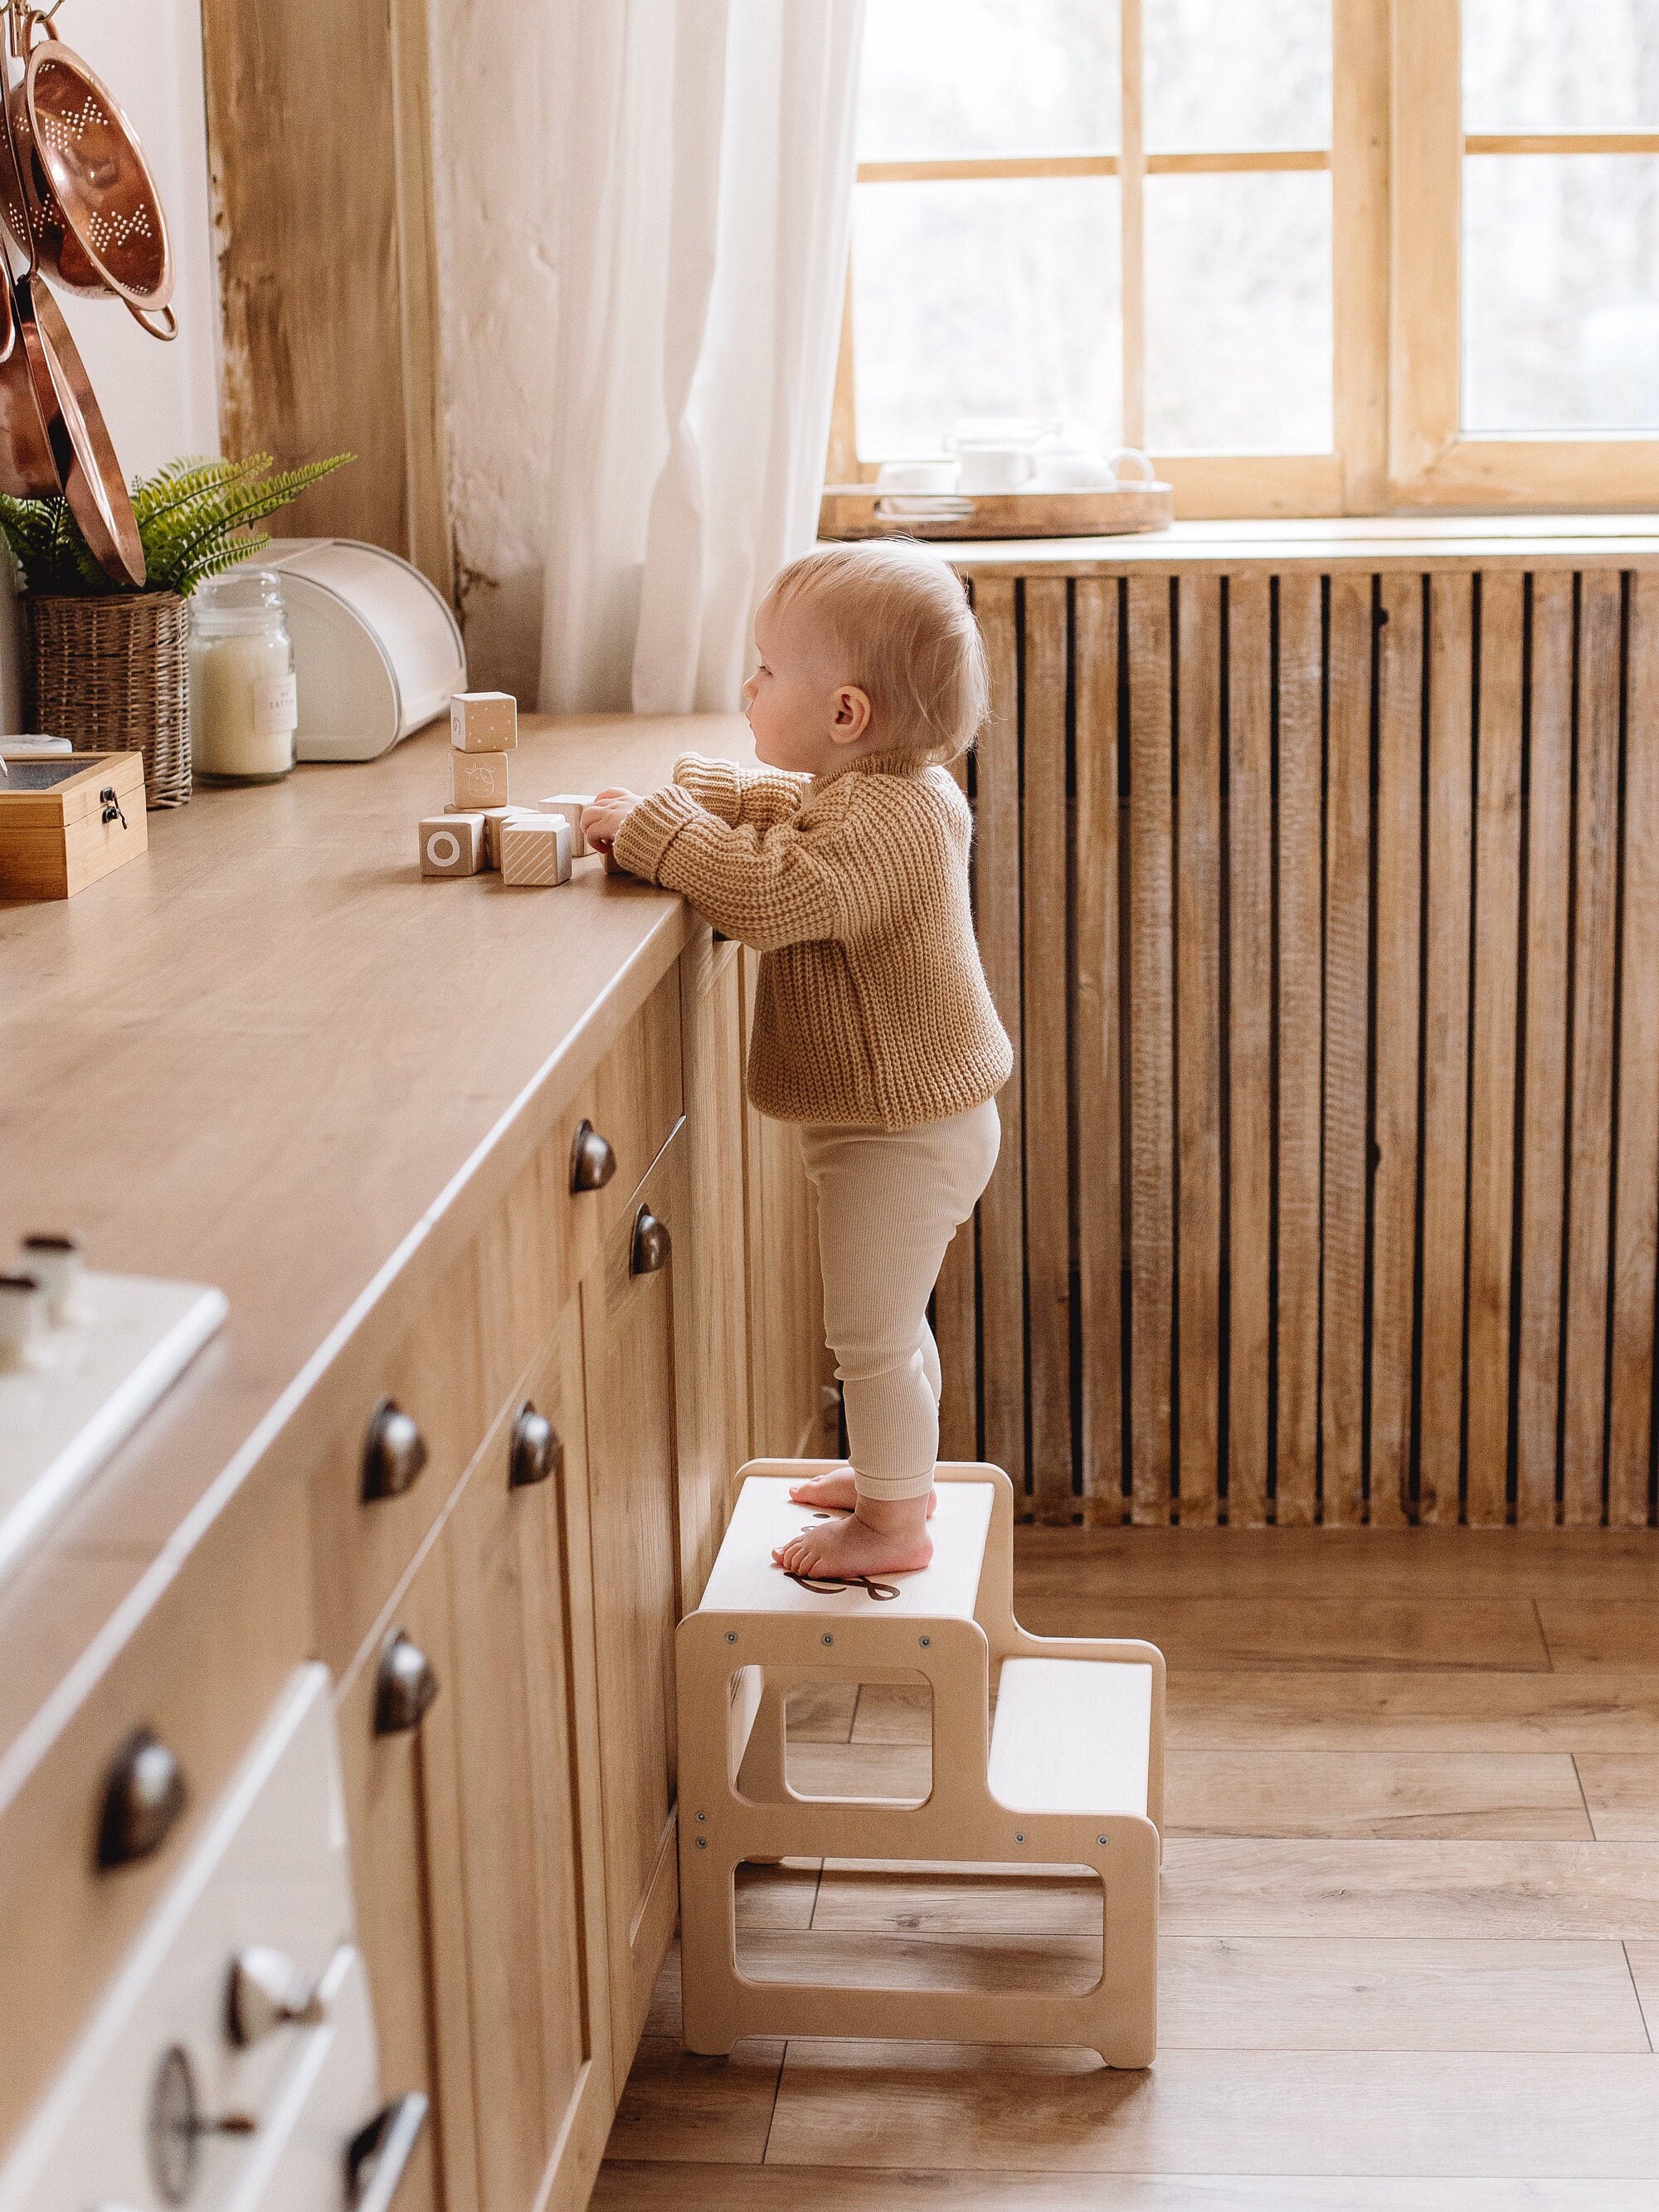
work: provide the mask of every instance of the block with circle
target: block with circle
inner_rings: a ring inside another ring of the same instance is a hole
[[[568,883],[571,873],[571,831],[565,817],[550,814],[532,814],[514,809],[500,830],[501,869],[504,883],[510,885],[542,886]]]
[[[467,752],[452,751],[453,796],[457,810],[479,811],[504,806],[508,803],[508,763],[506,754],[499,752]]]
[[[454,694],[451,703],[451,744],[456,750],[470,754],[505,752],[515,749],[517,739],[517,703],[512,695],[495,691]]]
[[[422,874],[427,877],[463,877],[476,874],[483,865],[484,825],[483,815],[474,812],[452,812],[422,820],[419,826],[419,850]]]

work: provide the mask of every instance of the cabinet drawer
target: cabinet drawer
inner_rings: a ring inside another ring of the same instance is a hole
[[[91,2007],[185,1858],[309,1643],[302,1492],[295,1485],[256,1514],[228,1511],[141,1626],[0,1821],[0,2021],[15,2025],[0,2071],[0,2144],[5,2142],[41,2091]],[[120,1774],[129,1778],[125,1802],[135,1808],[136,1783],[148,1783],[158,1810],[146,1838],[137,1818],[106,1824],[106,1806]],[[159,1783],[172,1763],[180,1809],[169,1817]],[[134,1776],[130,1751],[141,1731],[157,1746]],[[103,1866],[100,1858],[142,1841],[153,1841],[142,1855]]]
[[[629,1206],[640,1183],[684,1111],[678,972],[672,969],[576,1097],[554,1137],[557,1245],[561,1253],[560,1307],[573,1295]],[[577,1188],[575,1166],[577,1139],[584,1126],[607,1147],[613,1164],[606,1181],[596,1188]]]

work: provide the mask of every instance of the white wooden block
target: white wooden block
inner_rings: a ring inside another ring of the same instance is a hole
[[[477,812],[447,812],[441,816],[423,819],[419,825],[419,849],[422,874],[427,877],[463,877],[476,874],[483,865],[484,820]]]
[[[504,882],[509,885],[544,886],[568,882],[571,872],[571,835],[568,823],[563,817],[514,810],[500,830],[501,868]]]
[[[468,753],[500,753],[515,749],[517,739],[517,707],[515,698],[503,692],[476,692],[453,695],[451,708],[451,743],[455,750]]]
[[[479,811],[507,805],[508,799],[508,763],[505,752],[471,752],[452,751],[453,799],[458,811]]]
[[[594,803],[593,795],[564,793],[545,798],[540,803],[541,811],[561,815],[570,823],[572,836],[572,860],[577,860],[586,856],[590,849],[581,830],[581,811]]]

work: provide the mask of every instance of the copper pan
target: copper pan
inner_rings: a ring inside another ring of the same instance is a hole
[[[77,349],[51,293],[33,273],[15,276],[7,272],[4,287],[12,342],[0,361],[0,489],[33,498],[64,495],[93,556],[114,583],[141,588],[146,581],[146,564],[132,504],[105,422]]]
[[[71,292],[94,297],[117,296],[151,336],[171,340],[178,328],[169,306],[174,278],[167,228],[159,192],[133,127],[112,94],[82,58],[60,41],[53,25],[31,10],[23,16],[23,75],[6,97],[14,161],[0,162],[0,197],[8,226],[51,278]],[[33,43],[36,27],[46,34]]]

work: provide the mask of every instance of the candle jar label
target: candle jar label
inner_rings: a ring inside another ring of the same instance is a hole
[[[253,727],[256,737],[280,737],[293,732],[297,725],[297,681],[293,672],[259,679],[255,683],[253,698]]]

